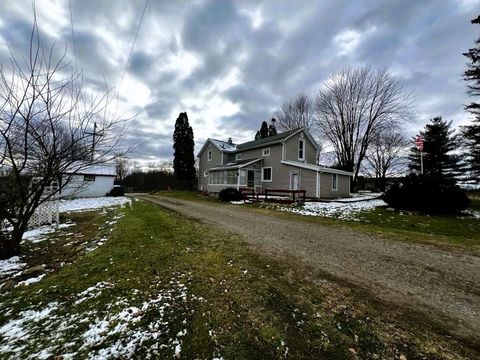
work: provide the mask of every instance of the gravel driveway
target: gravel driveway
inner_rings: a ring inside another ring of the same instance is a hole
[[[480,341],[480,257],[439,249],[433,246],[386,240],[376,236],[318,224],[281,218],[260,214],[242,206],[213,204],[206,202],[189,201],[155,196],[137,196],[184,215],[238,234],[246,241],[266,251],[294,255],[314,267],[371,292],[382,299],[407,306],[430,316],[448,326],[451,333],[468,338],[473,342]]]

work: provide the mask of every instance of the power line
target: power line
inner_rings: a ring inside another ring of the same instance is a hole
[[[145,3],[141,16],[140,21],[137,28],[132,44],[128,58],[120,81],[118,87],[117,92],[119,92],[119,90],[124,79],[125,74],[129,64],[138,35],[144,16],[149,0],[146,0]]]
[[[71,29],[73,44],[74,55],[75,61],[75,70],[77,74],[78,72],[78,66],[76,48],[76,44],[74,28],[73,21],[73,15],[72,11],[71,0],[69,0],[69,6],[71,25]]]

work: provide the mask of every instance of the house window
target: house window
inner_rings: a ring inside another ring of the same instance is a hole
[[[212,152],[213,151],[209,150],[208,151],[207,157],[208,161],[211,161],[212,159]]]
[[[95,181],[95,175],[84,175],[84,177],[83,181]]]
[[[338,190],[338,175],[336,174],[332,174],[332,190]]]
[[[242,159],[242,155],[240,152],[238,155],[237,153],[235,159],[237,160],[241,160]]]
[[[304,160],[305,158],[304,153],[305,151],[304,146],[305,148],[305,143],[303,139],[299,139],[298,148],[298,159],[300,160]]]
[[[208,175],[208,170],[205,170],[204,173],[204,177],[207,177]]]
[[[265,148],[263,149],[262,150],[262,156],[270,156],[270,148]]]
[[[262,182],[271,182],[272,180],[272,168],[270,167],[264,167],[266,168],[262,168]]]

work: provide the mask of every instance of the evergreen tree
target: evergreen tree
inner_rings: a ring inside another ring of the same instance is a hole
[[[268,128],[268,137],[277,135],[276,123],[276,119],[274,118],[272,118],[271,123]]]
[[[178,179],[186,181],[190,189],[193,189],[193,182],[196,176],[194,153],[194,139],[192,127],[189,124],[187,114],[185,111],[184,113],[180,113],[176,121],[173,137],[174,160],[173,162],[174,172]]]
[[[266,138],[269,136],[268,125],[266,121],[263,121],[260,130],[260,137],[261,139]]]
[[[455,177],[459,169],[459,156],[450,153],[457,148],[456,140],[452,135],[454,131],[451,128],[451,122],[446,122],[440,117],[435,117],[425,126],[425,130],[419,133],[424,138],[423,159],[423,167],[424,175],[435,177]],[[416,147],[412,147],[409,156],[410,163],[409,168],[420,173],[420,153]]]
[[[466,106],[466,110],[473,114],[475,118],[471,125],[462,127],[462,146],[466,149],[467,153],[466,160],[468,164],[468,169],[476,182],[480,182],[480,104],[473,102]],[[476,97],[480,95],[480,37],[475,42],[475,47],[470,49],[465,53],[463,55],[468,58],[469,62],[464,73],[464,78],[468,85],[468,93],[472,96]],[[471,21],[474,24],[480,24],[480,15],[477,18]]]
[[[475,182],[480,183],[480,115],[477,115],[475,119],[471,125],[465,126],[462,127],[461,132],[462,137],[461,138],[462,147],[466,148],[467,154],[465,159],[467,162],[467,169],[470,174],[470,179],[474,180]]]

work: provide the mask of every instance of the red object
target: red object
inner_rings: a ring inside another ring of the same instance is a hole
[[[416,146],[419,151],[423,151],[424,143],[424,138],[422,136],[418,135],[417,136],[414,142]]]

